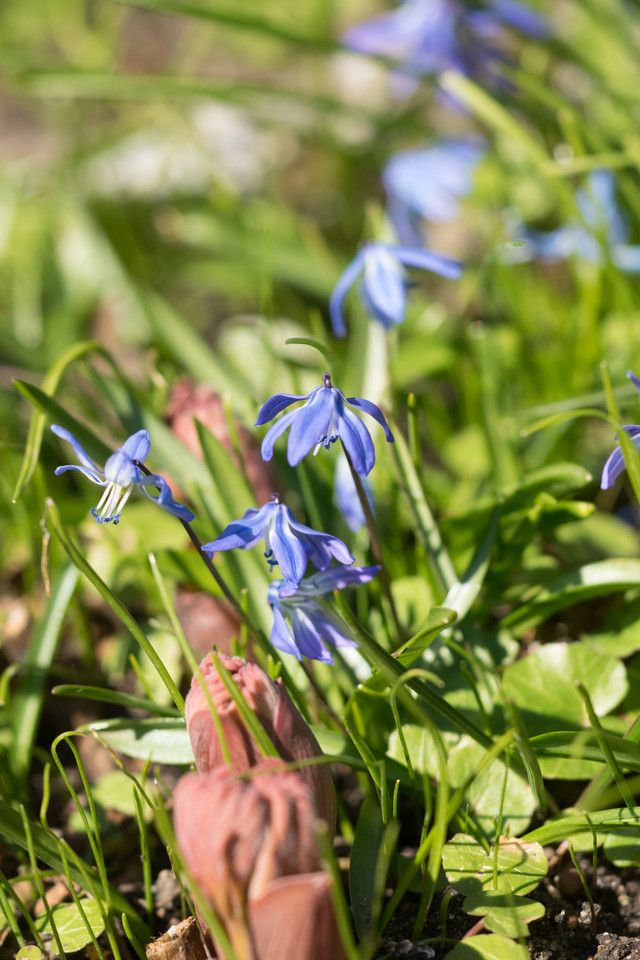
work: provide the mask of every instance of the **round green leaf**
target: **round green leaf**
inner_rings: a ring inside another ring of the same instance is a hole
[[[86,922],[75,903],[59,905],[52,910],[52,918],[63,948],[67,952],[73,952],[81,949],[92,941],[91,930],[96,938],[100,936],[105,928],[105,924],[100,907],[97,901],[86,898],[80,901],[86,918]],[[36,921],[36,926],[39,932],[53,936],[53,931],[45,914]],[[50,947],[51,953],[56,953],[56,943],[55,938]]]
[[[526,947],[502,936],[495,934],[483,935],[485,934],[471,937],[459,943],[446,955],[445,960],[528,960],[529,955]]]
[[[585,644],[557,642],[543,646],[530,655],[506,667],[503,676],[504,697],[514,701],[521,711],[525,726],[530,736],[566,729],[578,729],[590,726],[583,701],[575,686],[576,681],[581,681],[588,691],[596,713],[602,717],[616,707],[626,695],[628,686],[625,668],[619,660]],[[541,758],[541,768],[546,777],[579,778],[587,777],[598,771],[597,765],[584,760],[547,760]]]
[[[514,939],[528,936],[527,924],[532,921],[544,915],[545,911],[544,905],[526,897],[503,893],[499,891],[487,890],[480,893],[466,898],[463,905],[463,909],[472,916],[485,916],[485,928],[492,931]]]
[[[629,828],[625,830],[613,831],[607,835],[603,848],[606,858],[618,868],[640,866],[640,829]]]
[[[482,846],[471,835],[457,834],[444,846],[442,860],[444,869],[450,883],[462,894],[469,898],[487,891],[509,892],[523,895],[535,888],[547,872],[548,864],[542,848],[538,843],[504,837],[500,839],[497,856],[497,868],[494,875],[494,847],[488,855]]]

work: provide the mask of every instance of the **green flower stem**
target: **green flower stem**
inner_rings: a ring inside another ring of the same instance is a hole
[[[202,550],[203,544],[193,530],[189,521],[180,520],[190,539],[224,596],[231,605],[234,611],[253,639],[259,643],[268,650],[266,637],[262,631],[256,626],[231,591],[206,552]],[[151,471],[138,461],[134,460],[135,465],[146,475],[150,475]]]
[[[334,597],[340,613],[357,637],[363,655],[372,666],[376,667],[388,682],[393,683],[406,672],[398,661],[380,647],[374,639],[359,622],[340,593],[335,590]],[[447,701],[434,692],[418,677],[412,677],[407,685],[420,696],[415,705],[431,724],[433,718],[424,708],[425,703],[448,721],[456,728],[465,733],[486,749],[492,748],[493,741]]]
[[[50,521],[62,547],[79,570],[83,573],[118,616],[144,651],[169,692],[180,713],[184,718],[184,699],[159,655],[129,611],[110,589],[84,557],[78,547],[69,536],[62,522],[57,506],[52,498],[46,498],[46,518]]]

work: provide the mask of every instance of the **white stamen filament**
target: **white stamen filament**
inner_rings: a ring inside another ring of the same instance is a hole
[[[106,488],[97,506],[91,512],[99,523],[112,521],[117,522],[118,518],[130,495],[134,485],[133,483],[129,484],[126,488],[112,482]]]

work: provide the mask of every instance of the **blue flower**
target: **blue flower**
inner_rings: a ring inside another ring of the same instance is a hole
[[[470,138],[444,139],[429,145],[398,152],[388,162],[382,173],[382,180],[389,199],[388,204],[389,214],[402,243],[421,244],[422,238],[415,222],[416,218],[439,223],[451,222],[460,215],[460,199],[470,194],[473,183],[473,172],[485,153],[484,141],[481,137]]]
[[[570,222],[555,230],[541,231],[524,228],[525,246],[508,259],[522,260],[535,258],[548,263],[558,262],[573,256],[585,261],[598,265],[604,261],[606,248],[613,265],[626,272],[640,272],[640,246],[628,244],[629,228],[615,200],[616,183],[614,175],[608,169],[591,172],[587,180],[587,188],[576,191],[576,200],[583,222]]]
[[[290,427],[287,450],[287,459],[291,467],[295,466],[315,447],[315,454],[321,445],[328,449],[332,443],[340,439],[358,474],[367,476],[375,462],[375,450],[367,428],[346,406],[351,406],[371,416],[384,428],[387,442],[393,442],[394,438],[381,411],[375,404],[367,400],[353,397],[347,399],[338,388],[332,386],[329,374],[324,373],[323,384],[305,395],[278,394],[269,399],[260,410],[256,425],[263,425],[291,404],[300,400],[307,400],[303,406],[287,413],[269,429],[263,440],[261,449],[263,460],[271,460],[276,440]]]
[[[450,68],[458,70],[483,82],[494,77],[493,64],[501,57],[495,42],[503,23],[539,40],[548,35],[548,27],[545,19],[525,5],[512,0],[488,0],[486,9],[479,9],[457,0],[404,0],[396,9],[355,26],[345,32],[342,37],[345,46],[360,53],[385,57],[398,63],[402,72],[411,76],[436,74]]]
[[[616,479],[625,470],[625,460],[621,447],[617,446],[607,460],[603,469],[601,481],[601,489],[605,490],[612,486]],[[636,449],[640,450],[640,425],[628,425],[623,428],[629,435]],[[640,393],[640,378],[636,377],[630,369],[627,373],[627,378],[631,380]]]
[[[332,557],[344,564],[354,563],[354,558],[341,540],[330,535],[316,531],[296,521],[292,512],[274,496],[273,500],[259,509],[249,508],[240,520],[233,521],[215,540],[203,546],[203,550],[211,553],[237,548],[250,548],[264,537],[265,545],[265,556],[271,566],[279,565],[284,578],[279,590],[280,596],[287,597],[296,592],[303,577],[309,560],[320,570],[324,571],[330,566]]]
[[[334,475],[334,502],[342,514],[350,530],[357,532],[365,525],[366,519],[349,466],[346,456],[342,454],[337,457]],[[372,489],[369,481],[365,478],[362,482],[370,508],[374,513]]]
[[[380,570],[380,566],[360,567],[349,567],[335,566],[322,573],[316,574],[302,581],[295,595],[284,599],[278,589],[278,581],[269,587],[268,601],[273,607],[274,620],[270,638],[272,644],[277,648],[293,655],[299,660],[304,656],[331,664],[333,660],[326,643],[336,647],[353,647],[357,645],[350,633],[347,624],[332,609],[323,597],[334,590],[339,590],[349,585],[369,582]]]
[[[406,291],[408,280],[404,267],[415,267],[425,269],[451,279],[457,279],[462,273],[462,264],[444,255],[416,247],[393,246],[378,242],[370,242],[364,245],[340,277],[331,296],[329,305],[332,327],[337,337],[344,337],[347,331],[342,312],[343,302],[348,291],[362,272],[363,276],[359,289],[360,298],[368,313],[388,328],[403,321],[406,307]]]
[[[54,434],[71,444],[81,465],[64,465],[56,468],[55,474],[59,475],[69,470],[81,472],[94,483],[106,488],[97,506],[90,511],[97,523],[118,523],[122,511],[135,485],[150,499],[168,512],[182,520],[188,522],[194,519],[194,514],[187,508],[174,500],[169,486],[162,476],[155,474],[145,474],[138,464],[143,464],[151,448],[148,430],[140,430],[128,438],[122,447],[116,450],[107,460],[103,471],[97,467],[74,436],[61,426],[52,425],[51,429]],[[149,485],[158,488],[159,494],[153,495],[148,490]]]

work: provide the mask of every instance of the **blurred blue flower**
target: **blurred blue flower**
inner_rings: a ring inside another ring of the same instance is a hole
[[[144,463],[151,447],[148,430],[140,430],[128,438],[121,448],[117,449],[106,461],[104,470],[100,470],[91,459],[77,440],[69,431],[59,425],[51,425],[51,431],[71,445],[81,465],[64,465],[56,468],[55,475],[71,470],[81,472],[94,483],[106,488],[96,508],[90,510],[97,523],[118,523],[122,511],[135,485],[150,499],[171,514],[186,522],[194,520],[194,514],[187,508],[174,500],[169,486],[162,476],[155,474],[145,474],[138,465]],[[158,488],[159,494],[153,495],[148,490],[149,485]]]
[[[523,260],[536,258],[547,263],[559,262],[572,256],[597,265],[604,261],[606,249],[612,263],[621,270],[629,272],[640,272],[640,246],[627,244],[629,229],[626,221],[616,202],[616,182],[613,173],[608,170],[593,171],[588,177],[586,187],[576,191],[576,202],[582,217],[582,222],[571,222],[553,231],[538,231],[528,228],[523,229],[525,245],[509,259]]]
[[[605,490],[612,486],[616,479],[625,470],[625,462],[623,453],[619,444],[614,450],[605,463],[602,474],[601,483],[601,489]],[[623,428],[630,436],[636,449],[640,450],[640,425],[628,425]],[[631,380],[640,393],[640,378],[636,377],[630,369],[627,373],[627,378]],[[616,441],[619,442],[616,435]]]
[[[366,522],[365,516],[356,488],[346,456],[342,454],[337,457],[334,475],[334,502],[342,514],[350,530],[356,532],[364,526]],[[363,486],[372,511],[374,513],[373,498],[370,482],[363,477]]]
[[[514,0],[487,0],[486,9],[480,9],[459,0],[404,0],[397,8],[350,28],[341,37],[346,48],[365,54],[385,57],[398,63],[403,73],[416,76],[440,73],[446,69],[453,68],[477,79],[484,80],[493,75],[492,64],[501,57],[494,41],[505,24],[537,39],[545,38],[549,32],[546,19],[525,5]]]
[[[375,462],[375,452],[372,440],[364,423],[346,407],[351,406],[371,416],[383,427],[388,442],[393,442],[394,438],[382,413],[376,405],[370,401],[356,397],[346,398],[338,388],[332,386],[329,373],[323,375],[323,384],[305,395],[278,394],[269,399],[260,410],[256,426],[265,424],[291,404],[300,400],[307,400],[303,406],[288,412],[269,429],[263,440],[261,449],[263,460],[271,460],[276,440],[290,427],[287,450],[288,463],[295,467],[315,446],[314,455],[321,445],[328,449],[339,437],[358,474],[367,476]]]
[[[337,337],[345,337],[347,330],[342,311],[343,302],[349,290],[362,272],[363,276],[359,288],[359,296],[368,313],[388,328],[403,321],[406,307],[406,291],[408,280],[404,267],[414,267],[425,269],[454,280],[460,276],[463,268],[461,263],[441,254],[417,247],[403,246],[393,246],[378,242],[367,242],[340,277],[331,296],[329,305],[332,327]]]
[[[332,557],[344,564],[354,563],[354,558],[341,540],[330,535],[316,531],[296,521],[292,512],[274,494],[274,499],[259,509],[249,508],[242,518],[229,524],[219,537],[203,546],[203,550],[211,553],[237,548],[248,549],[264,537],[265,555],[271,567],[279,565],[284,579],[279,591],[280,596],[287,597],[296,592],[303,577],[309,560],[320,570],[324,571],[330,566]]]
[[[403,243],[420,244],[422,240],[416,218],[439,223],[447,223],[456,219],[460,212],[460,200],[471,192],[474,171],[485,153],[485,141],[479,137],[442,139],[431,144],[398,152],[388,162],[382,173],[382,180],[388,196],[388,210],[398,236]]]
[[[349,585],[369,582],[380,570],[380,566],[352,567],[335,566],[322,573],[316,574],[302,581],[296,594],[285,599],[280,592],[278,582],[274,582],[269,588],[268,601],[273,607],[274,620],[270,638],[272,644],[277,648],[293,655],[299,660],[304,656],[331,664],[333,660],[326,643],[336,647],[353,647],[357,645],[350,633],[348,626],[322,597],[334,590],[340,590]]]

